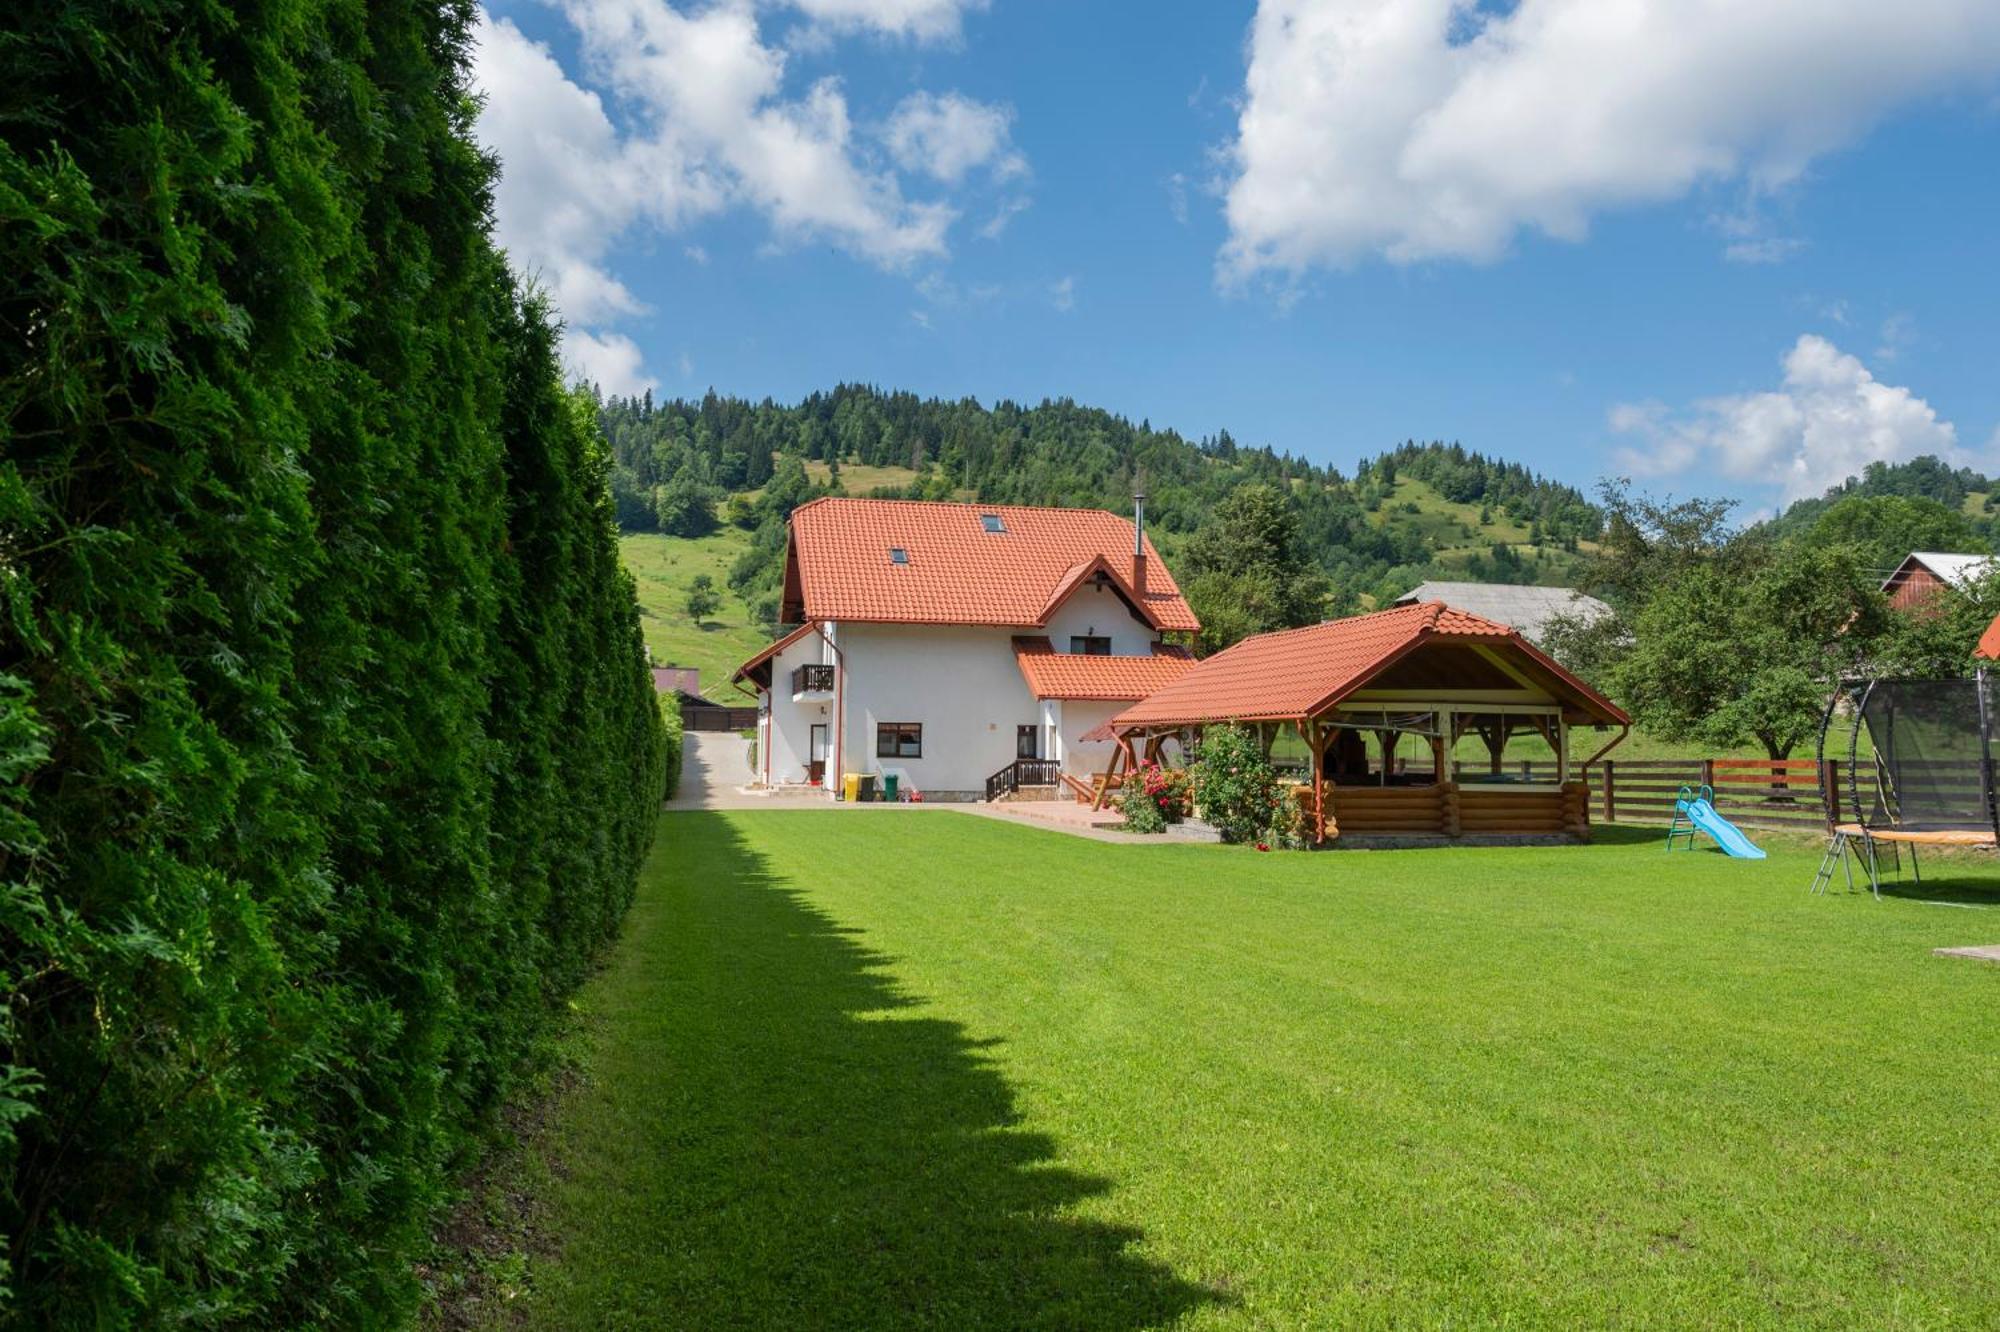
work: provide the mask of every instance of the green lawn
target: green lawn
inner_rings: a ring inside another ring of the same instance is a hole
[[[1932,867],[1952,908],[1921,900],[1806,896],[1815,853],[1795,846],[1760,864],[1661,850],[1655,830],[1612,831],[1595,847],[1278,855],[1194,845],[1116,846],[933,810],[668,815],[620,949],[583,995],[582,1086],[559,1105],[544,1147],[552,1165],[512,1184],[556,1248],[530,1264],[516,1314],[535,1327],[802,1327],[1991,1326],[2000,1321],[2000,1229],[1991,1218],[2000,1162],[1999,968],[1931,957],[1933,946],[2000,940],[2000,882],[1989,869]]]

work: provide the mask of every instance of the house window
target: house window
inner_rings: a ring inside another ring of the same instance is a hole
[[[1111,639],[1107,636],[1071,636],[1069,650],[1071,654],[1086,655],[1111,655]]]
[[[892,563],[898,565],[906,565],[909,563],[907,549],[898,547],[891,547],[889,553]]]
[[[922,724],[898,722],[894,723],[879,723],[877,727],[877,756],[883,758],[896,758],[913,759],[922,757]]]
[[[988,533],[1004,533],[1006,529],[1001,516],[997,514],[981,514],[981,520],[984,531]]]

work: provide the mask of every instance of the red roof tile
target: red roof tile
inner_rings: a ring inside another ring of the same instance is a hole
[[[1060,598],[1098,569],[1160,630],[1196,631],[1200,625],[1148,537],[1144,594],[1135,591],[1134,530],[1129,519],[1099,510],[826,497],[800,506],[792,515],[785,598],[788,608],[808,619],[1025,626],[1043,625]],[[981,517],[996,514],[1006,530],[986,532]],[[892,562],[891,549],[906,551],[907,563]]]
[[[1978,642],[1975,652],[1976,656],[1987,659],[2000,659],[2000,616],[1997,616],[1984,632]]]
[[[1057,652],[1048,636],[1015,637],[1015,657],[1030,691],[1037,699],[1058,699],[1128,701],[1143,699],[1181,677],[1195,665],[1186,648],[1159,644],[1150,656],[1093,655]]]
[[[1619,708],[1506,626],[1434,601],[1251,637],[1201,662],[1181,678],[1113,718],[1112,725],[1122,732],[1135,726],[1177,726],[1224,720],[1253,721],[1289,720],[1319,714],[1413,648],[1427,641],[1482,641],[1524,655],[1592,713],[1621,724],[1629,720]]]

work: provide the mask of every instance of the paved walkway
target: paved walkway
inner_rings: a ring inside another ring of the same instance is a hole
[[[1072,835],[1101,842],[1143,845],[1173,844],[1182,840],[1171,836],[1134,834],[1115,830],[1122,818],[1113,811],[1095,811],[1073,800],[965,804],[937,807],[956,809],[965,813]]]
[[[755,776],[750,761],[751,742],[732,732],[687,732],[684,737],[682,775],[675,798],[664,805],[667,810],[822,809],[848,811],[950,811],[1063,833],[1103,842],[1149,845],[1172,844],[1180,838],[1131,834],[1112,830],[1121,817],[1114,811],[1094,811],[1072,800],[999,803],[897,803],[871,802],[852,805],[830,801],[818,793],[795,792],[783,793],[746,789]]]

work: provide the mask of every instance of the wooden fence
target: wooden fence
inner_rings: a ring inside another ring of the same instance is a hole
[[[758,722],[758,709],[754,707],[730,707],[696,704],[683,700],[680,707],[683,729],[693,731],[737,731],[755,728]]]
[[[1829,824],[1826,790],[1833,790],[1832,810],[1836,820],[1853,820],[1857,793],[1864,813],[1877,801],[1877,768],[1873,760],[1862,760],[1851,781],[1847,760],[1767,759],[1706,759],[1602,760],[1579,773],[1589,786],[1591,817],[1598,821],[1665,825],[1671,819],[1680,787],[1710,786],[1718,813],[1744,826],[1806,832],[1827,831]],[[1904,765],[1904,780],[1922,780],[1976,802],[1980,785],[1977,764]],[[1526,780],[1555,782],[1557,771],[1555,763],[1522,761],[1506,764],[1505,773]],[[1428,760],[1411,763],[1397,760],[1397,773],[1419,777],[1431,771]],[[1454,763],[1457,776],[1484,774],[1484,763]]]

